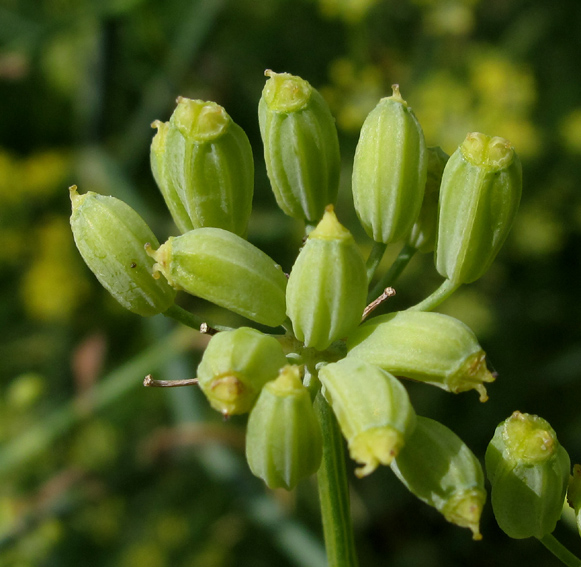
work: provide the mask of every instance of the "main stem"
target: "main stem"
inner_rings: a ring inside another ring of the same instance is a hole
[[[350,512],[349,495],[342,435],[335,417],[331,409],[320,392],[316,398],[314,406],[321,424],[323,436],[323,451],[322,464],[317,474],[321,512],[327,557],[328,567],[357,567],[358,563],[355,548]]]
[[[572,553],[551,534],[547,534],[541,538],[538,538],[540,542],[564,564],[570,567],[581,567],[581,560]]]

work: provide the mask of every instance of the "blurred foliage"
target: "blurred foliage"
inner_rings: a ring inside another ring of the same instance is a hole
[[[268,492],[249,472],[242,456],[244,418],[222,423],[196,391],[142,390],[139,382],[148,371],[165,378],[191,378],[205,342],[194,334],[170,335],[172,326],[162,318],[143,320],[123,310],[99,286],[77,254],[68,227],[68,185],[115,195],[137,208],[162,240],[174,231],[147,166],[152,120],[169,118],[177,95],[218,101],[248,133],[255,151],[257,178],[250,239],[289,269],[301,239],[301,227],[276,210],[265,173],[255,111],[267,68],[299,74],[320,88],[332,107],[340,129],[344,167],[338,216],[351,227],[364,250],[371,246],[356,222],[349,191],[350,168],[359,128],[367,114],[396,82],[416,112],[429,143],[452,152],[470,130],[511,139],[522,159],[524,175],[523,205],[508,243],[486,277],[458,292],[441,310],[468,322],[478,334],[500,376],[484,406],[468,394],[453,396],[410,383],[409,390],[418,412],[446,423],[482,457],[496,425],[515,409],[541,415],[552,424],[575,463],[581,461],[581,303],[577,295],[581,274],[581,76],[578,72],[581,14],[578,0],[550,3],[540,0],[275,0],[1,0],[0,9],[0,323],[4,329],[0,352],[0,564],[10,567],[87,565],[137,567],[323,566],[315,483],[306,481],[292,495]],[[510,541],[496,528],[489,506],[484,512],[483,542],[476,543],[408,494],[388,470],[380,470],[366,480],[353,480],[353,507],[361,565],[426,566],[512,564],[557,565],[535,541]],[[390,308],[404,307],[424,297],[439,284],[430,255],[416,258],[402,277]],[[222,323],[237,321],[202,301],[183,297],[182,305]],[[579,554],[580,544],[573,526],[559,526],[558,535]],[[397,246],[387,252],[384,269],[397,254]]]

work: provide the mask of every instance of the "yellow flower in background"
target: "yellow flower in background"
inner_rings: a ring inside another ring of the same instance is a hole
[[[566,148],[571,152],[581,154],[581,108],[577,108],[568,114],[562,122],[560,128],[560,133]]]
[[[61,151],[51,150],[36,153],[21,162],[21,169],[22,191],[28,196],[52,196],[61,190],[70,168],[71,160],[69,156]]]
[[[89,285],[82,272],[80,262],[75,252],[67,217],[57,217],[52,219],[38,229],[38,234],[32,241],[38,243],[37,247],[34,252],[32,263],[24,276],[21,288],[24,305],[26,310],[31,318],[48,321],[65,321],[69,319],[84,297],[88,290]]]
[[[19,158],[0,148],[0,206],[15,206],[30,197],[49,197],[57,193],[62,187],[70,170],[71,162],[70,156],[65,152],[54,150],[41,151],[24,158]]]
[[[532,157],[538,154],[540,137],[532,121],[531,114],[537,98],[537,91],[532,72],[526,67],[515,63],[499,52],[485,48],[478,48],[466,58],[469,81],[447,70],[438,70],[429,74],[414,90],[418,93],[414,109],[421,123],[429,145],[439,145],[448,152],[453,151],[469,130],[494,133],[509,140],[517,148],[521,157]]]
[[[378,2],[378,0],[318,0],[319,6],[323,16],[330,18],[340,18],[344,20],[348,23],[357,23],[366,15],[370,8]]]
[[[343,58],[333,61],[328,72],[331,84],[319,90],[327,101],[336,120],[339,128],[345,131],[354,133],[358,132],[369,112],[374,108],[381,97],[385,96],[384,79],[380,70],[372,65],[367,65],[362,68],[356,68],[355,63],[348,59]]]

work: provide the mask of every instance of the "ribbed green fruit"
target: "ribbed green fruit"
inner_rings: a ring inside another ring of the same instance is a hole
[[[153,269],[163,275],[173,287],[207,300],[241,315],[253,321],[274,327],[279,326],[286,318],[285,294],[287,279],[282,270],[269,256],[247,241],[231,232],[217,228],[199,228],[177,237],[172,237],[155,251],[149,248],[148,252],[156,262]]]
[[[405,388],[395,377],[373,365],[354,358],[347,358],[335,363],[328,364],[320,369],[319,377],[323,386],[323,392],[337,419],[343,434],[347,440],[351,458],[363,466],[355,471],[358,477],[366,476],[375,470],[379,464],[389,465],[404,445],[415,427],[416,416]]]
[[[465,443],[452,431],[440,423],[428,418],[417,416],[416,428],[404,447],[391,466],[395,474],[414,495],[427,504],[436,508],[446,520],[456,525],[469,528],[473,533],[473,539],[478,540],[482,538],[479,528],[481,514],[486,498],[484,483],[484,475],[479,461]]]
[[[182,233],[194,228],[218,227],[245,237],[252,204],[254,177],[254,164],[250,143],[242,128],[236,124],[221,106],[215,103],[179,97],[176,109],[167,123],[156,121],[152,125],[158,129],[151,146],[151,166],[154,177],[176,224]]]
[[[408,310],[373,318],[358,328],[348,339],[348,357],[358,358],[374,364],[395,375],[415,380],[433,385],[453,393],[457,393],[475,389],[480,395],[480,401],[485,402],[488,398],[484,383],[494,381],[495,377],[487,369],[484,352],[473,332],[461,321],[441,313],[413,311]]]
[[[569,455],[559,443],[554,430],[545,420],[535,415],[526,414],[516,411],[496,428],[494,435],[487,449],[485,458],[487,475],[492,487],[491,496],[493,511],[498,524],[503,531],[512,538],[519,539],[531,537],[541,538],[553,531],[561,515],[569,479],[570,467]]]
[[[440,147],[427,147],[427,154],[428,159],[427,176],[424,197],[419,215],[412,228],[406,240],[406,244],[413,247],[422,253],[428,253],[434,251],[437,229],[438,206],[440,186],[445,165],[449,157]]]
[[[84,260],[99,281],[124,308],[143,316],[150,316],[166,311],[174,302],[175,292],[164,280],[157,280],[152,276],[154,261],[145,253],[144,246],[148,242],[158,245],[157,239],[145,222],[133,209],[119,199],[90,192],[79,196],[75,185],[69,189],[72,205],[71,226],[76,245]]]
[[[205,351],[197,370],[198,383],[214,409],[226,415],[246,413],[250,410],[264,385],[278,376],[279,372],[286,364],[286,358],[279,341],[252,328],[242,327],[232,331],[222,331],[212,337]]]
[[[365,262],[350,232],[339,223],[333,211],[333,207],[329,206],[317,227],[310,233],[304,246],[300,252],[290,273],[287,290],[287,313],[292,322],[296,337],[308,347],[324,350],[334,341],[348,335],[360,322],[366,302],[367,286]]]
[[[505,139],[498,137],[490,137],[480,133],[470,133],[446,164],[441,184],[435,261],[438,272],[449,280],[459,283],[469,283],[481,277],[488,269],[498,253],[511,228],[519,205],[522,189],[522,172],[520,162],[511,144]]]
[[[286,366],[275,380],[266,384],[249,416],[246,438],[246,455],[251,471],[271,488],[293,489],[300,480],[314,474],[319,468],[322,456],[322,437],[321,428],[314,411],[309,392],[301,383],[299,366]]]
[[[335,203],[338,189],[340,166],[340,156],[338,138],[335,123],[327,104],[316,89],[299,77],[284,73],[279,74],[268,70],[264,73],[269,77],[265,85],[259,104],[259,122],[267,171],[278,206],[289,216],[315,222],[320,219],[326,206]]]
[[[362,127],[354,159],[352,185],[355,208],[359,218],[368,235],[377,242],[390,243],[404,238],[410,231],[420,212],[426,180],[427,157],[424,136],[420,125],[408,104],[401,96],[398,85],[393,85],[393,95],[382,99],[366,119]]]

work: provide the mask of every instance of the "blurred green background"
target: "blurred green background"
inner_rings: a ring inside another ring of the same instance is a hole
[[[579,330],[581,267],[581,6],[578,0],[197,0],[0,0],[0,463],[0,565],[10,567],[89,565],[131,567],[323,566],[324,560],[315,480],[304,482],[291,494],[267,491],[249,472],[243,457],[244,417],[223,422],[194,389],[159,390],[140,387],[146,373],[165,379],[192,378],[206,339],[159,316],[146,320],[125,311],[100,287],[75,250],[69,227],[69,184],[121,198],[138,210],[162,240],[175,232],[149,170],[150,122],[169,119],[177,95],[218,101],[249,134],[256,158],[256,192],[249,238],[289,270],[300,244],[302,227],[276,209],[265,172],[256,112],[266,68],[298,74],[320,89],[329,102],[340,129],[343,167],[338,217],[352,229],[365,253],[372,244],[357,225],[349,189],[351,164],[359,129],[365,116],[396,81],[423,126],[427,141],[451,153],[470,130],[509,138],[522,158],[524,175],[523,199],[517,222],[497,261],[482,279],[460,290],[439,309],[463,320],[475,330],[500,376],[482,405],[472,393],[453,396],[427,386],[408,385],[417,413],[441,420],[461,436],[481,459],[497,424],[515,410],[539,414],[552,424],[574,462],[581,462],[581,335]],[[483,542],[472,542],[469,532],[447,524],[439,514],[411,496],[385,467],[364,480],[355,480],[351,463],[353,514],[361,566],[415,567],[559,564],[535,540],[511,541],[496,526],[488,503],[483,516]],[[417,256],[398,283],[393,309],[419,301],[440,284],[431,256]],[[240,322],[200,300],[183,297],[180,304],[223,324]],[[563,521],[556,534],[579,555],[581,542],[572,523]],[[384,269],[399,251],[397,245],[387,251]]]

